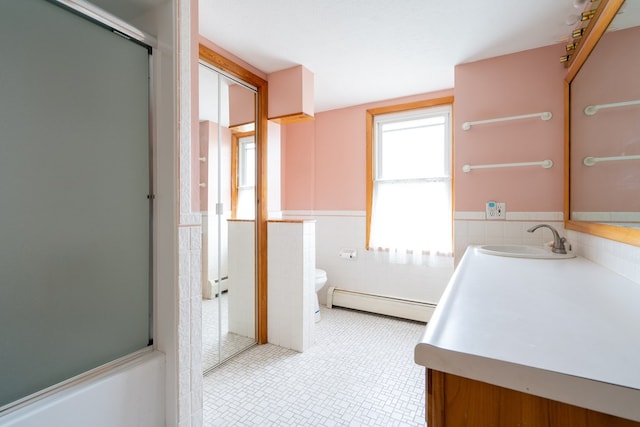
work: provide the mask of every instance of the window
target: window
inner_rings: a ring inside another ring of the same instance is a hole
[[[255,152],[256,146],[253,136],[248,136],[239,139],[239,188],[255,188]]]
[[[429,106],[422,108],[413,104],[408,109],[401,106],[368,111],[369,143],[369,173],[367,222],[368,226],[368,248],[448,255],[452,254],[452,243],[451,114],[451,98],[446,98],[448,104],[442,105],[432,101]]]
[[[256,175],[256,146],[254,133],[238,135],[234,140],[234,145],[237,150],[237,155],[233,156],[236,169],[234,188],[235,203],[232,201],[232,217],[238,219],[255,219],[255,197]]]

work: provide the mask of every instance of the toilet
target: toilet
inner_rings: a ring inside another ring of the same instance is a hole
[[[315,290],[316,294],[315,303],[315,310],[314,314],[315,318],[315,322],[319,322],[321,319],[318,297],[317,292],[327,283],[327,276],[326,271],[321,269],[315,269]]]

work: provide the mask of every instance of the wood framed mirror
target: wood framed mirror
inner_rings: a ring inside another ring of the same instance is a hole
[[[636,137],[640,119],[640,105],[627,103],[627,98],[640,101],[640,80],[636,77],[623,82],[623,75],[640,75],[640,53],[637,49],[623,50],[621,55],[615,56],[613,50],[621,47],[620,36],[624,34],[640,36],[640,14],[635,10],[635,3],[622,0],[601,0],[593,20],[585,30],[576,50],[572,56],[565,81],[565,228],[640,247],[640,159],[635,159],[640,153],[640,138]],[[595,102],[587,101],[591,96],[599,106],[620,104],[599,115],[590,113],[587,107]],[[587,156],[609,159],[625,157],[624,161],[607,161],[597,165],[588,165]],[[598,145],[585,142],[586,138],[599,138]],[[617,86],[617,94],[607,85],[607,81]],[[589,74],[598,76],[598,81],[586,79]],[[592,92],[583,97],[585,88],[593,88]],[[590,144],[589,153],[583,147]],[[611,40],[614,36],[618,38],[615,42]],[[621,121],[625,115],[628,121]],[[607,97],[616,98],[614,102]]]
[[[254,156],[251,163],[255,164],[252,174],[254,181],[252,192],[249,197],[253,200],[242,209],[252,211],[250,220],[246,215],[238,215],[238,192],[230,189],[232,219],[249,224],[255,224],[254,255],[247,254],[247,259],[253,256],[252,269],[246,268],[245,272],[251,270],[250,274],[254,274],[255,288],[254,302],[255,306],[255,340],[259,345],[268,342],[267,331],[267,220],[268,213],[267,198],[267,160],[268,126],[267,114],[268,106],[268,82],[242,66],[228,59],[204,44],[199,44],[198,49],[200,62],[206,64],[223,73],[229,79],[247,84],[255,89],[255,98],[250,96],[254,111],[249,114],[251,118],[250,123],[242,119],[247,117],[244,113],[239,114],[239,120],[233,120],[233,127],[229,118],[229,139],[238,144],[240,137],[252,135],[254,147]],[[235,85],[229,84],[232,88],[237,88],[246,94],[246,89],[239,88]],[[239,173],[236,164],[232,174]],[[231,187],[226,181],[224,186]],[[233,140],[232,135],[238,137]],[[245,99],[245,95],[239,97]],[[229,168],[234,167],[230,163]],[[245,132],[250,129],[250,133]],[[217,353],[222,354],[222,350]]]

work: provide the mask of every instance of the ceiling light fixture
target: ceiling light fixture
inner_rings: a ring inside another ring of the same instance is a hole
[[[584,21],[590,20],[595,14],[597,9],[592,9],[588,11],[582,12],[581,16],[581,20]]]
[[[593,23],[592,19],[594,18],[599,6],[593,4],[602,1],[600,0],[573,0],[573,6],[577,9],[582,9],[583,11],[578,15],[570,14],[565,21],[567,25],[576,25],[581,28],[576,28],[570,33],[573,41],[565,45],[565,50],[567,54],[560,57],[560,62],[565,63],[565,66],[568,66],[572,60],[573,55],[579,46],[581,37],[583,37]]]
[[[582,27],[573,31],[571,35],[573,39],[582,37],[586,29],[586,27]]]

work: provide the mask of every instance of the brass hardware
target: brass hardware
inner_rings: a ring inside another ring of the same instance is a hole
[[[573,31],[572,33],[572,37],[574,38],[578,38],[582,36],[587,28],[584,27]]]
[[[595,14],[597,9],[591,9],[591,10],[583,12],[582,12],[581,16],[581,20],[583,21],[590,20]]]
[[[566,51],[569,52],[573,50],[577,47],[577,42],[572,42],[574,43],[567,44],[565,47]]]
[[[565,55],[560,57],[560,63],[563,63],[568,62],[571,56],[572,55]]]

